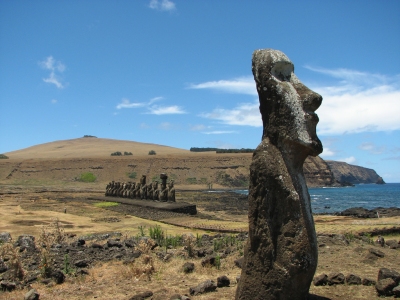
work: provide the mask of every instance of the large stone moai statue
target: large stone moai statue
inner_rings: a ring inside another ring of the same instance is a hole
[[[160,175],[161,183],[161,188],[159,194],[159,200],[164,202],[167,201],[168,201],[168,192],[167,181],[168,177],[165,173],[161,173]]]
[[[319,120],[314,111],[321,105],[322,97],[304,86],[294,74],[294,65],[285,54],[276,50],[266,49],[253,52],[252,69],[258,92],[263,125],[262,141],[255,151],[250,169],[249,204],[249,239],[244,251],[244,264],[236,294],[236,299],[291,299],[306,299],[317,265],[318,256],[316,236],[309,195],[302,168],[304,162],[308,155],[316,156],[322,152],[322,145],[316,134],[316,126]]]

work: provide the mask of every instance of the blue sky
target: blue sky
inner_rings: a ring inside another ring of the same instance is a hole
[[[192,147],[255,148],[260,141],[262,132],[257,96],[251,72],[251,56],[254,49],[271,48],[283,51],[295,64],[295,72],[301,81],[324,97],[323,103],[317,112],[320,118],[317,129],[324,146],[323,158],[343,161],[374,169],[388,182],[400,182],[400,1],[227,1],[140,0],[134,1],[9,1],[0,1],[0,154],[42,143],[91,135],[99,137],[161,144],[188,149]]]

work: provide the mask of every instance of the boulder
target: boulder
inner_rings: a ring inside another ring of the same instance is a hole
[[[400,280],[400,274],[396,271],[392,269],[385,268],[381,268],[378,273],[378,281],[389,278],[393,279],[396,283],[397,284],[399,284]]]
[[[144,299],[149,298],[153,296],[153,292],[151,291],[146,291],[135,295],[128,299],[131,300],[146,300]]]
[[[319,275],[314,277],[313,282],[315,286],[320,286],[327,285],[328,281],[328,276],[325,274],[321,274]]]
[[[30,289],[24,296],[24,300],[39,300],[40,295],[37,291],[36,289]]]
[[[345,277],[343,273],[338,272],[334,272],[329,274],[328,275],[327,281],[328,285],[333,285],[344,284],[345,282]]]
[[[392,292],[395,297],[400,297],[400,285],[396,286],[398,287],[393,288]]]
[[[107,242],[107,246],[111,248],[111,247],[115,247],[119,248],[123,247],[123,245],[120,241],[114,240],[108,240]]]
[[[190,262],[186,262],[183,266],[182,268],[183,268],[184,273],[189,273],[193,272],[195,267],[194,263]]]
[[[234,261],[235,266],[236,266],[241,269],[243,265],[244,258],[242,257],[239,258]]]
[[[378,280],[378,281],[375,286],[376,289],[378,294],[382,296],[390,296],[394,293],[392,291],[396,286],[397,285],[395,281],[391,278],[385,278],[387,279]]]
[[[3,232],[1,233],[0,234],[0,244],[2,243],[6,243],[10,241],[11,241],[11,236],[9,232]]]
[[[197,295],[206,293],[211,292],[216,290],[217,286],[214,281],[210,280],[206,280],[195,287],[190,288],[189,293],[190,291],[190,295]]]
[[[17,241],[14,246],[19,247],[19,251],[22,252],[26,250],[28,252],[32,252],[36,250],[35,239],[35,237],[31,235],[22,235],[18,237]]]
[[[80,260],[79,260],[74,263],[75,266],[80,268],[84,268],[89,266],[90,262],[88,260],[84,259]]]
[[[215,254],[213,255],[208,256],[201,261],[201,265],[204,267],[209,266],[214,266],[216,261],[216,256]]]
[[[381,258],[385,257],[385,253],[379,250],[374,248],[370,248],[369,251],[369,253],[377,257]]]
[[[350,274],[346,276],[345,280],[348,285],[361,285],[362,281],[360,277],[356,275],[352,274]]]
[[[59,270],[56,270],[51,273],[51,279],[52,277],[57,284],[61,284],[65,281],[65,277],[64,273]]]
[[[0,273],[3,273],[7,271],[8,269],[7,265],[5,264],[3,259],[0,258]]]
[[[12,291],[16,289],[16,283],[14,282],[4,280],[0,282],[1,289],[4,291]]]
[[[217,279],[217,286],[218,288],[225,287],[229,287],[230,285],[230,279],[225,275],[221,276],[220,275]]]
[[[367,278],[363,278],[362,281],[362,285],[367,286],[372,286],[376,284],[376,281],[372,279]]]

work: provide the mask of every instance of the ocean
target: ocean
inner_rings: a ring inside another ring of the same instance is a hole
[[[344,187],[332,188],[328,187],[318,188],[309,188],[309,192],[310,196],[313,213],[319,214],[324,213],[330,214],[332,213],[339,212],[352,207],[362,207],[367,209],[371,209],[379,207],[389,208],[390,207],[396,207],[400,208],[400,183],[388,183],[383,185],[373,184],[359,184],[352,187]],[[236,192],[243,194],[248,194],[248,190],[237,190]]]

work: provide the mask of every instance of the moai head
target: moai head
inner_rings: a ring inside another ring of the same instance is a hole
[[[170,189],[174,187],[174,182],[172,179],[169,183],[169,187]]]
[[[263,138],[269,138],[272,143],[278,146],[285,144],[297,144],[294,146],[306,155],[316,156],[322,152],[322,143],[318,138],[316,132],[316,126],[319,120],[317,115],[313,112],[321,105],[322,97],[318,94],[309,89],[301,83],[294,73],[294,65],[284,53],[277,50],[266,49],[253,51],[252,69],[259,96],[260,106],[260,110],[263,122]]]

